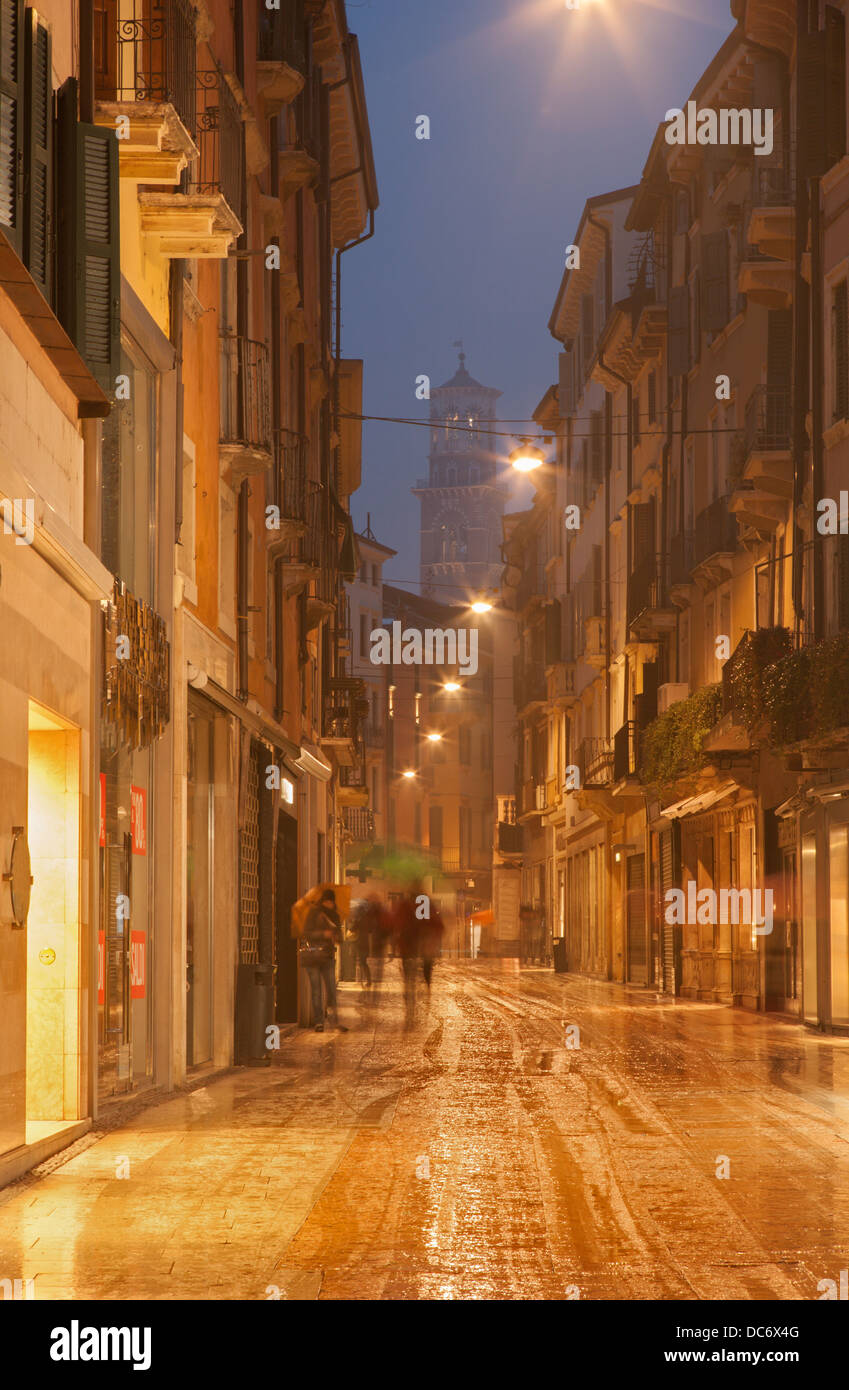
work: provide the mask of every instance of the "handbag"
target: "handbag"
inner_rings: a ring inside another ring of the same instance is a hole
[[[315,968],[325,963],[331,958],[326,947],[306,945],[299,947],[298,958],[300,965],[305,968]]]

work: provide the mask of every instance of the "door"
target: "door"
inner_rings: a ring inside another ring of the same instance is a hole
[[[276,966],[275,1017],[277,1023],[296,1022],[298,1015],[298,986],[297,943],[291,932],[291,909],[297,899],[298,833],[297,821],[282,810],[279,815],[276,845],[276,882],[275,905]]]
[[[680,984],[681,926],[666,921],[667,892],[676,887],[675,826],[659,834],[659,879],[660,883],[659,906],[661,921],[661,942],[663,985],[663,992],[674,995],[679,994]]]
[[[627,932],[627,979],[629,983],[645,985],[648,981],[647,926],[645,904],[645,863],[643,854],[628,856],[627,863],[626,924]]]
[[[98,1070],[100,1095],[105,1097],[130,1088],[129,1055],[131,1041],[130,962],[131,919],[125,915],[125,905],[131,902],[132,836],[126,832],[112,840],[107,832],[107,843],[101,850],[101,929],[104,953],[103,1004],[101,1015],[101,1056]]]
[[[214,831],[214,712],[208,704],[192,692],[189,697],[186,861],[186,1064],[192,1066],[211,1061],[213,1052],[213,1016],[212,995],[213,975]]]

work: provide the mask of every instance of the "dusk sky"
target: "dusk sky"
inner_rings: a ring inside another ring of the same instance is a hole
[[[564,266],[564,248],[572,240],[586,197],[638,182],[655,129],[669,107],[684,105],[694,83],[734,25],[727,0],[587,0],[578,11],[557,0],[347,0],[349,27],[359,36],[381,201],[373,239],[343,256],[343,353],[365,359],[364,414],[427,419],[429,405],[415,399],[415,378],[424,372],[439,386],[456,370],[454,340],[463,338],[471,376],[504,392],[497,408],[502,419],[526,419],[557,374],[557,346],[546,327]],[[400,552],[384,573],[391,581],[417,583],[419,560],[418,504],[408,489],[427,474],[427,429],[366,422],[363,437],[363,485],[351,500],[356,529],[363,529],[368,511],[377,537]],[[415,139],[415,117],[425,114],[431,121],[430,141]],[[513,441],[499,441],[506,456]]]

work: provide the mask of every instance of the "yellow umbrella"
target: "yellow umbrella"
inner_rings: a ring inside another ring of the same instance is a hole
[[[302,935],[308,913],[311,907],[319,903],[324,892],[330,889],[334,892],[338,911],[341,919],[347,917],[350,911],[351,893],[351,885],[326,882],[313,887],[293,905],[291,912],[291,935],[296,936]]]

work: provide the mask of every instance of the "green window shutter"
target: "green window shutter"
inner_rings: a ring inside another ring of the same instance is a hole
[[[726,230],[702,236],[701,261],[701,326],[706,332],[720,333],[729,321],[729,269],[728,238]]]
[[[52,259],[53,241],[53,189],[52,48],[50,31],[31,7],[26,12],[25,55],[24,186],[25,190],[23,260],[48,303],[52,303],[53,287]]]
[[[668,369],[671,376],[685,375],[689,369],[689,338],[690,334],[689,313],[689,286],[684,285],[671,287],[669,301]]]
[[[119,368],[120,336],[120,266],[118,148],[115,131],[77,121],[77,82],[70,78],[59,92],[59,210],[58,243],[60,251],[60,270],[58,312],[62,323],[95,376],[107,391],[112,391]]]
[[[0,225],[20,256],[23,249],[22,205],[21,191],[23,176],[23,0],[0,0]]]

